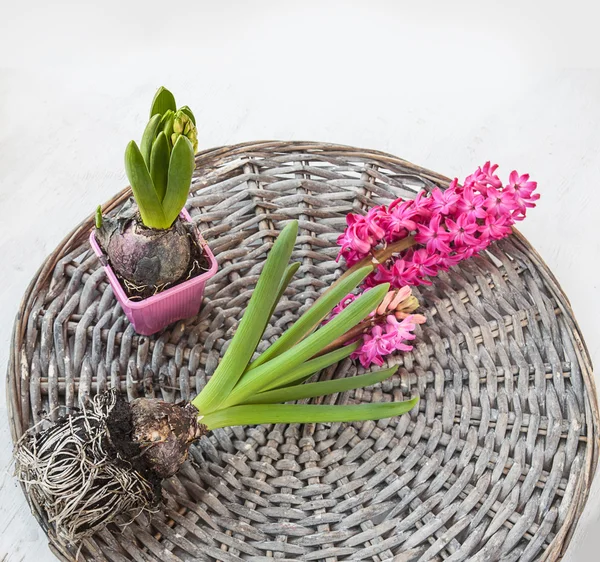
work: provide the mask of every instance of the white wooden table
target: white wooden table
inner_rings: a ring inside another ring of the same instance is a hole
[[[600,292],[599,180],[600,176],[600,99],[599,44],[592,4],[572,2],[556,11],[551,2],[505,2],[494,9],[475,2],[425,3],[423,8],[373,0],[357,8],[349,3],[304,1],[293,6],[277,1],[196,3],[120,2],[72,3],[31,1],[21,6],[4,6],[0,29],[0,252],[3,267],[0,288],[0,370],[5,373],[12,324],[21,296],[40,263],[70,229],[126,184],[122,156],[128,140],[140,137],[151,98],[159,84],[172,89],[180,103],[190,105],[197,116],[201,148],[265,138],[329,141],[383,150],[445,174],[462,177],[490,158],[500,164],[503,178],[515,167],[537,179],[542,199],[521,227],[562,283],[579,320],[595,363],[600,363]],[[0,562],[49,562],[54,559],[12,476],[10,438],[3,395],[0,405]],[[600,486],[597,480],[566,559],[570,562],[592,559],[600,550]],[[595,67],[591,70],[564,70],[565,66]]]

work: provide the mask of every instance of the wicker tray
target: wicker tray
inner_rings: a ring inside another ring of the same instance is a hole
[[[340,402],[393,400],[417,393],[422,397],[418,413],[375,423],[239,427],[216,431],[193,447],[192,457],[178,476],[164,483],[164,507],[150,520],[141,518],[121,531],[113,526],[76,546],[59,545],[39,505],[30,505],[60,559],[177,562],[196,560],[440,560],[501,561],[556,560],[564,553],[587,497],[598,454],[598,410],[589,356],[567,300],[554,277],[524,238],[516,233],[492,247],[487,255],[473,258],[417,291],[428,318],[412,352],[395,358],[399,374],[379,386],[326,399]],[[74,407],[86,396],[115,385],[131,398],[140,395],[175,400],[192,398],[212,373],[247,303],[268,248],[287,219],[300,219],[299,243],[293,257],[303,263],[265,336],[273,341],[339,273],[335,237],[344,227],[344,214],[449,182],[446,178],[384,153],[320,143],[258,142],[206,151],[198,155],[198,168],[187,207],[220,262],[220,270],[207,287],[201,316],[179,323],[156,337],[138,337],[125,319],[87,242],[92,217],[77,227],[48,258],[28,288],[15,324],[8,377],[10,414],[13,440],[47,411],[53,417]],[[356,368],[349,360],[320,374],[322,378],[353,374]],[[130,195],[126,189],[104,207],[112,211]]]

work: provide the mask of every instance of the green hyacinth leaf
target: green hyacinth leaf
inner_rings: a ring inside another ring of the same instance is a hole
[[[160,130],[161,115],[155,115],[149,121],[143,133],[140,145],[140,151],[148,168],[150,165],[150,161],[152,146]]]
[[[169,141],[169,148],[172,149],[173,145],[171,142],[173,131],[173,127],[175,115],[174,111],[169,110],[163,115],[159,125],[159,130],[164,131],[165,135]]]
[[[295,244],[298,228],[298,221],[290,221],[278,236],[270,251],[244,314],[226,351],[216,370],[203,390],[193,401],[193,405],[202,413],[208,413],[217,409],[235,386],[246,368],[261,338],[269,318],[269,314],[277,295],[277,291],[286,269]]]
[[[306,384],[301,384],[293,386],[260,393],[249,398],[245,403],[248,404],[275,404],[329,395],[370,386],[382,381],[390,377],[397,371],[397,367],[381,370],[358,376]]]
[[[300,384],[312,376],[319,371],[337,363],[349,356],[358,348],[359,344],[355,343],[340,348],[328,353],[307,361],[294,368],[289,370],[281,376],[262,387],[260,392],[292,386]]]
[[[185,136],[180,136],[177,141],[171,153],[168,169],[168,173],[167,188],[162,203],[165,218],[170,226],[176,220],[184,206],[188,197],[193,173],[195,167],[194,154],[192,146],[189,140]]]
[[[168,142],[164,132],[160,132],[152,146],[150,161],[150,173],[152,180],[160,201],[162,202],[166,194],[167,188],[169,170],[170,156]]]
[[[281,281],[277,292],[277,296],[269,315],[269,319],[272,317],[278,304],[282,297],[289,284],[300,266],[300,262],[294,262],[287,267],[283,277]]]
[[[287,267],[282,278],[277,291],[277,295],[275,300],[272,305],[271,310],[268,316],[268,320],[270,320],[275,312],[277,306],[290,282],[300,266],[300,262],[294,262]],[[267,322],[264,327],[263,332],[263,336],[268,324],[268,321]],[[246,376],[247,368],[242,377]]]
[[[400,402],[377,403],[342,406],[284,404],[268,405],[242,405],[225,409],[200,417],[199,421],[207,426],[209,430],[225,427],[244,425],[287,423],[320,423],[349,422],[384,419],[401,415],[409,412],[418,404],[419,398],[415,397],[411,400]]]
[[[178,110],[184,112],[185,114],[189,116],[195,126],[196,124],[196,120],[194,115],[191,110],[188,106],[183,106]]]
[[[350,293],[372,272],[372,268],[365,267],[353,273],[336,286],[327,290],[285,333],[251,364],[249,368],[251,370],[263,364],[291,348],[314,330],[339,302]]]
[[[377,286],[364,293],[336,316],[329,322],[290,349],[267,362],[247,372],[226,399],[221,402],[223,408],[245,403],[248,398],[265,389],[268,385],[277,380],[290,370],[298,366],[318,353],[324,348],[368,316],[381,302],[389,289],[389,284],[385,283]]]
[[[170,227],[165,218],[162,205],[159,199],[150,175],[140,151],[135,141],[131,141],[127,146],[125,154],[125,165],[126,173],[130,182],[135,200],[137,202],[144,225],[151,228],[164,229]]]
[[[152,102],[150,113],[150,118],[157,114],[163,115],[167,110],[176,111],[176,104],[175,99],[172,93],[164,87],[160,87],[156,93]]]

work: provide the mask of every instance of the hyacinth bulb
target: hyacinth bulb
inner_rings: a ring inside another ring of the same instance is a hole
[[[188,270],[192,253],[190,237],[185,225],[178,220],[170,229],[149,229],[130,215],[137,210],[131,201],[115,217],[104,217],[101,227],[96,230],[96,238],[108,256],[113,269],[127,281],[138,286],[159,287],[176,282],[182,278]]]

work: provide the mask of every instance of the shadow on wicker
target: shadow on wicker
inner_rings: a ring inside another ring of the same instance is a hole
[[[518,232],[481,255],[438,277],[433,286],[417,289],[429,322],[420,329],[413,352],[393,358],[399,370],[393,378],[372,388],[326,398],[325,402],[390,401],[418,393],[422,398],[418,412],[395,419],[357,424],[277,425],[223,429],[198,442],[181,474],[164,483],[164,506],[151,520],[140,519],[121,530],[109,528],[76,546],[59,545],[40,505],[31,505],[58,558],[86,560],[182,562],[192,560],[472,560],[502,561],[557,560],[565,550],[586,500],[597,460],[597,407],[590,360],[568,302],[556,281],[527,241]],[[207,288],[201,316],[177,324],[155,337],[138,337],[128,324],[87,241],[91,218],[75,229],[42,266],[26,293],[15,326],[8,381],[13,440],[47,412],[51,418],[77,407],[79,400],[113,386],[129,395],[188,401],[200,390],[215,367],[244,310],[270,244],[288,219],[300,220],[299,241],[293,257],[302,264],[264,337],[273,341],[339,273],[336,243],[345,215],[449,182],[446,178],[381,152],[317,143],[258,142],[200,152],[188,208],[220,262],[220,270]],[[321,379],[354,375],[357,366],[347,361],[321,373]],[[130,193],[126,189],[104,207],[110,211],[120,206]]]

